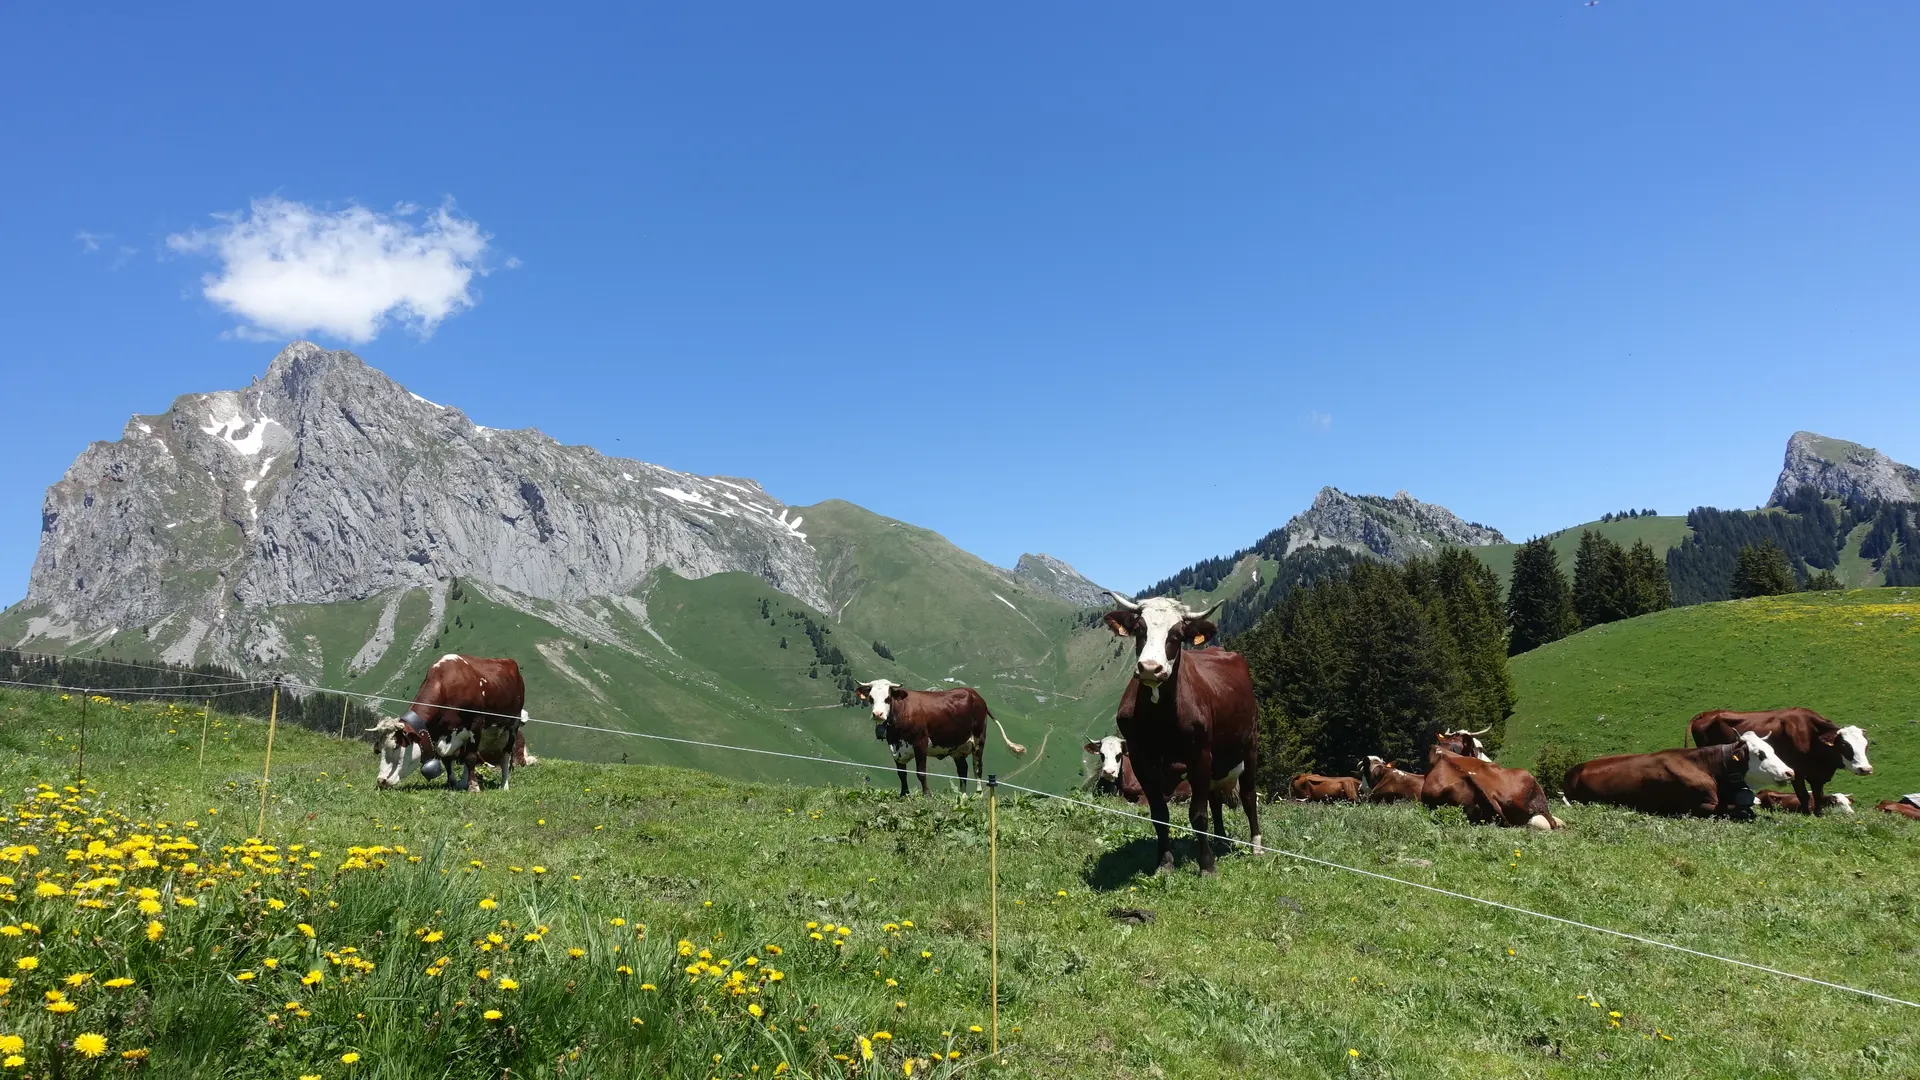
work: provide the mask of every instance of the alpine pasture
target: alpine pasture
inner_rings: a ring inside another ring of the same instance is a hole
[[[1279,1076],[1906,1076],[1920,1069],[1920,1030],[1905,1008],[1271,855],[1225,850],[1218,879],[1199,879],[1186,841],[1175,874],[1151,877],[1153,842],[1145,821],[1004,791],[999,807],[1001,1062],[989,1062],[987,838],[985,801],[944,792],[901,800],[884,788],[751,784],[679,769],[548,761],[517,773],[512,791],[465,796],[418,782],[377,793],[368,747],[283,727],[276,732],[264,830],[255,837],[266,724],[213,713],[203,768],[199,710],[154,703],[97,701],[90,709],[86,782],[75,783],[77,700],[55,692],[0,692],[0,768],[14,806],[7,823],[0,1035],[19,1039],[17,1075],[413,1077],[418,1075],[1215,1077],[1228,1070]],[[1563,808],[1570,829],[1547,836],[1486,828],[1410,807],[1265,806],[1270,846],[1914,1000],[1920,996],[1920,917],[1911,823],[1886,815],[1764,816],[1752,823],[1655,819],[1601,808]]]

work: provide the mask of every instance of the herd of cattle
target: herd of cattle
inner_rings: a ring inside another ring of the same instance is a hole
[[[1261,848],[1257,778],[1260,752],[1252,678],[1242,655],[1209,645],[1219,634],[1211,616],[1165,596],[1135,601],[1115,592],[1119,606],[1105,615],[1106,626],[1135,645],[1135,671],[1117,703],[1116,734],[1085,743],[1084,786],[1147,804],[1155,830],[1159,868],[1173,866],[1169,803],[1186,799],[1192,830],[1226,837],[1224,805],[1237,792],[1255,852]],[[1661,815],[1750,816],[1753,805],[1817,815],[1828,807],[1853,812],[1848,796],[1824,790],[1839,770],[1869,775],[1868,740],[1859,726],[1838,727],[1808,708],[1749,713],[1715,710],[1695,716],[1681,748],[1597,758],[1569,769],[1562,785],[1562,802],[1606,803]],[[524,686],[514,660],[447,655],[433,665],[405,716],[383,719],[369,731],[380,757],[379,787],[390,789],[415,770],[456,787],[453,766],[465,765],[467,791],[479,790],[474,768],[482,762],[499,767],[504,790],[514,766],[526,764]],[[1299,801],[1416,801],[1430,808],[1459,807],[1470,821],[1547,830],[1564,827],[1533,774],[1493,763],[1480,739],[1487,731],[1439,731],[1419,772],[1372,755],[1356,763],[1355,776],[1298,775],[1289,791]],[[1012,753],[1022,754],[974,688],[912,691],[884,679],[858,685],[855,696],[871,710],[877,739],[887,744],[904,796],[909,793],[907,763],[913,762],[925,795],[927,758],[951,758],[964,791],[970,758],[976,784],[983,778],[988,719]],[[1920,820],[1920,794],[1878,804],[1878,809]],[[1211,874],[1215,858],[1210,844],[1197,846],[1200,871]],[[1765,789],[1791,782],[1793,794]]]

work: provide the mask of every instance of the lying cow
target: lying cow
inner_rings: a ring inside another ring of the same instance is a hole
[[[1368,802],[1419,801],[1425,776],[1399,769],[1396,762],[1386,761],[1375,755],[1370,755],[1359,763],[1359,771],[1364,782],[1364,793]]]
[[[1189,808],[1189,825],[1196,834],[1206,833],[1208,806],[1212,807],[1214,834],[1224,836],[1223,806],[1226,795],[1237,785],[1255,853],[1262,851],[1256,783],[1259,747],[1253,686],[1247,663],[1239,653],[1205,647],[1219,632],[1209,618],[1219,605],[1200,613],[1169,597],[1154,597],[1138,602],[1112,592],[1120,606],[1104,616],[1107,626],[1118,636],[1131,639],[1136,652],[1135,672],[1121,695],[1115,720],[1132,756],[1157,835],[1157,873],[1174,866],[1167,801],[1182,775],[1191,782],[1195,796]],[[1196,847],[1202,875],[1215,873],[1215,854],[1204,836]]]
[[[1082,789],[1101,794],[1116,794],[1133,804],[1143,804],[1147,800],[1135,772],[1124,740],[1115,735],[1102,738],[1084,745]],[[1183,778],[1170,795],[1171,801],[1184,801],[1191,797],[1191,786]]]
[[[1904,796],[1899,800],[1893,800],[1883,801],[1877,804],[1876,809],[1884,812],[1893,813],[1914,820],[1920,820],[1920,792]]]
[[[1491,763],[1493,759],[1487,754],[1485,745],[1480,738],[1492,730],[1490,726],[1479,731],[1457,730],[1439,732],[1435,737],[1434,746],[1454,754],[1475,758],[1479,760]]]
[[[1470,821],[1512,827],[1524,826],[1543,831],[1565,827],[1551,812],[1546,794],[1532,774],[1524,770],[1501,767],[1477,757],[1454,753],[1436,744],[1429,752],[1430,768],[1423,781],[1420,802],[1430,809],[1453,805],[1463,810]]]
[[[398,718],[384,718],[368,730],[382,762],[377,785],[384,790],[396,786],[416,768],[431,781],[445,772],[448,789],[456,789],[455,775],[449,764],[466,766],[465,788],[471,793],[480,789],[475,767],[484,762],[500,768],[502,790],[509,789],[511,768],[529,763],[522,729],[528,718],[524,705],[524,687],[516,661],[509,659],[470,657],[448,653],[431,667],[406,713]]]
[[[1842,766],[1857,775],[1869,775],[1873,771],[1867,755],[1868,741],[1862,729],[1856,726],[1838,727],[1811,709],[1793,708],[1758,712],[1712,710],[1698,714],[1690,723],[1688,733],[1696,747],[1733,743],[1743,731],[1765,737],[1787,766],[1795,771],[1794,790],[1801,797],[1803,813],[1818,814],[1824,807],[1824,787]]]
[[[1790,812],[1803,812],[1803,800],[1796,793],[1767,790],[1756,791],[1756,803],[1761,808],[1772,810]],[[1847,814],[1855,813],[1849,794],[1835,792],[1824,794],[1822,809],[1836,809]]]
[[[1612,804],[1655,814],[1711,817],[1750,807],[1747,789],[1793,780],[1794,775],[1765,739],[1746,731],[1732,744],[1603,757],[1574,766],[1566,772],[1562,796],[1572,802]]]
[[[909,794],[906,761],[914,761],[923,795],[929,794],[926,769],[928,756],[953,759],[963,793],[967,789],[967,756],[972,756],[976,784],[984,782],[985,721],[994,718],[982,696],[972,687],[914,692],[882,678],[856,687],[857,700],[870,705],[877,740],[887,742],[896,767],[903,797]],[[1005,744],[1014,754],[1024,754],[1027,747],[1013,742],[996,719],[993,720]]]
[[[1291,798],[1300,802],[1343,802],[1358,803],[1360,781],[1353,777],[1332,777],[1309,773],[1295,776],[1290,783]]]

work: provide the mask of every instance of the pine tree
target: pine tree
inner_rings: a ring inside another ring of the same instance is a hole
[[[1573,589],[1574,609],[1582,627],[1590,627],[1630,617],[1634,614],[1629,596],[1628,563],[1625,551],[1615,542],[1592,530],[1585,530],[1582,535],[1576,557]]]
[[[1832,591],[1842,589],[1842,584],[1830,570],[1822,570],[1809,577],[1806,587],[1806,591]]]
[[[1795,576],[1784,551],[1769,536],[1758,546],[1742,546],[1738,552],[1732,583],[1732,597],[1738,599],[1774,595],[1795,591]]]
[[[1545,538],[1534,538],[1516,550],[1507,602],[1507,618],[1509,629],[1508,655],[1517,655],[1566,636],[1578,628],[1578,619],[1574,611],[1572,589],[1560,568],[1558,556]]]
[[[1626,556],[1626,578],[1630,611],[1629,618],[1667,609],[1673,604],[1672,589],[1665,563],[1645,540],[1637,540]]]

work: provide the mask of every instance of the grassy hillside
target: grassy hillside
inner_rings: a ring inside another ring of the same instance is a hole
[[[1679,746],[1691,716],[1710,708],[1760,709],[1795,706],[1812,707],[1836,723],[1862,725],[1871,740],[1874,776],[1837,776],[1834,788],[1874,800],[1920,790],[1920,619],[1920,589],[1877,589],[1797,594],[1679,608],[1591,629],[1515,658],[1511,667],[1518,700],[1502,756],[1510,762],[1528,764],[1543,743],[1558,742],[1595,755]]]
[[[1920,1030],[1906,1010],[1290,860],[1231,855],[1216,879],[1199,879],[1186,855],[1173,877],[1147,878],[1152,842],[1140,823],[1056,803],[1003,799],[999,816],[1002,1068],[986,1069],[988,926],[985,809],[979,801],[897,799],[857,789],[744,784],[698,772],[549,761],[516,773],[512,792],[374,791],[367,747],[282,729],[262,846],[253,842],[264,725],[218,716],[204,770],[190,713],[152,705],[94,707],[87,784],[72,786],[75,704],[51,695],[0,692],[0,769],[14,803],[0,847],[33,842],[41,852],[5,869],[61,891],[13,889],[0,899],[0,924],[33,928],[0,940],[12,1000],[0,1000],[0,1035],[21,1035],[27,1073],[93,1075],[131,1068],[118,1055],[141,1050],[154,1076],[393,1078],[432,1075],[755,1077],[1005,1076],[1103,1078],[1581,1076],[1897,1077],[1920,1073]],[[1880,815],[1731,823],[1656,820],[1592,807],[1568,810],[1570,829],[1547,837],[1474,827],[1407,807],[1297,807],[1264,807],[1267,841],[1380,872],[1920,999],[1920,922],[1912,824]],[[105,1039],[104,1061],[78,1060],[82,1032]],[[93,865],[70,865],[61,851],[97,840]],[[64,1016],[38,1006],[56,988],[77,1006]],[[1116,906],[1152,911],[1145,926],[1111,919]],[[131,851],[156,836],[150,870]],[[140,888],[154,888],[152,915],[136,909]]]
[[[1603,522],[1596,521],[1578,525],[1550,534],[1550,545],[1559,556],[1562,569],[1571,576],[1581,534],[1591,529],[1628,549],[1637,541],[1646,541],[1662,558],[1668,549],[1684,541],[1691,533],[1685,516],[1652,516]],[[1500,578],[1503,585],[1511,580],[1513,558],[1519,544],[1501,544],[1470,549]]]

